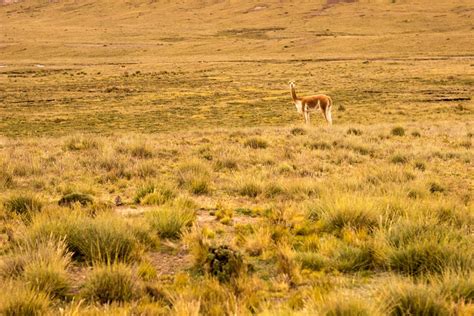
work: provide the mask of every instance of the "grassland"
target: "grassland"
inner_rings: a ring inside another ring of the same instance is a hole
[[[469,315],[474,312],[473,241],[473,113],[474,53],[472,16],[474,8],[470,1],[367,1],[329,5],[312,1],[267,1],[263,4],[221,1],[136,1],[127,3],[107,1],[31,1],[0,7],[0,296],[0,314],[129,315],[248,315]],[[318,114],[313,114],[313,126],[304,126],[291,103],[286,82],[296,80],[299,94],[325,92],[334,99],[334,127],[327,128]]]

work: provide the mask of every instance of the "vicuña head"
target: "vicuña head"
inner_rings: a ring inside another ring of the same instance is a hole
[[[310,124],[310,111],[320,109],[325,119],[329,125],[332,125],[332,116],[331,112],[332,106],[332,100],[329,96],[322,94],[310,96],[302,97],[297,97],[295,89],[296,86],[294,81],[289,81],[291,93],[292,98],[296,108],[297,112],[304,115],[304,119],[306,124]]]

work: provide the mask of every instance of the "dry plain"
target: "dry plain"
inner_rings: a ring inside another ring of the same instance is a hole
[[[258,2],[236,1],[25,1],[0,7],[0,272],[1,284],[0,315],[85,315],[199,315],[470,315],[474,312],[473,239],[473,164],[474,4],[470,1],[272,1]],[[334,100],[334,126],[326,127],[320,114],[313,113],[311,126],[305,126],[291,103],[288,80],[296,80],[298,94],[327,93]]]

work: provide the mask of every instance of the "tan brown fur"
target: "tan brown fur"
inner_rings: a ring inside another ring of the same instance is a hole
[[[332,125],[332,116],[331,112],[332,106],[332,100],[329,96],[322,94],[310,96],[302,97],[297,97],[295,89],[295,83],[290,81],[290,86],[292,98],[298,112],[303,114],[304,118],[306,124],[310,124],[310,111],[320,109],[325,119],[329,125]]]

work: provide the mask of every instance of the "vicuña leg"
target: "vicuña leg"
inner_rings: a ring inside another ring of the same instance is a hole
[[[332,125],[332,117],[331,108],[333,107],[329,106],[331,107],[328,107],[326,111],[327,111],[326,115],[326,119],[329,125]]]
[[[306,124],[310,125],[310,115],[309,111],[306,111]]]

